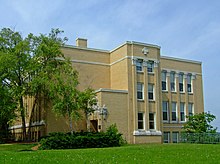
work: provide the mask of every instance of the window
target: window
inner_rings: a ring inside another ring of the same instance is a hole
[[[171,91],[176,91],[176,90],[175,87],[176,89],[175,84],[175,72],[171,72],[170,75],[170,83]]]
[[[170,132],[164,132],[163,139],[164,143],[169,143],[170,141]]]
[[[179,132],[172,132],[172,142],[174,143],[178,143],[179,139]]]
[[[166,81],[166,72],[162,72],[162,78],[161,76],[162,80],[162,89],[163,91],[167,90],[166,84],[167,86]]]
[[[138,129],[144,129],[144,114],[140,112],[138,114]]]
[[[168,121],[168,102],[167,101],[163,101],[162,107],[163,113],[163,121]]]
[[[177,121],[177,113],[176,102],[172,102],[172,121]]]
[[[136,61],[136,71],[143,71],[143,61],[139,59]]]
[[[155,118],[154,113],[149,113],[149,129],[155,129]]]
[[[148,99],[150,100],[154,100],[154,92],[153,94],[154,90],[153,92],[154,89],[153,84],[148,84]]]
[[[192,78],[191,74],[188,74],[187,77],[187,92],[191,93],[192,91]]]
[[[137,99],[143,100],[144,99],[143,96],[143,84],[141,83],[137,83]]]
[[[147,66],[148,73],[149,72],[153,72],[154,66],[154,62],[152,61],[148,61]]]
[[[193,116],[194,112],[193,109],[193,103],[189,103],[188,106],[188,116]]]
[[[180,105],[180,121],[183,121],[181,122],[185,121],[185,103],[181,102]]]
[[[183,78],[184,74],[182,73],[180,73],[179,76],[179,90],[180,92],[184,92],[184,82]]]

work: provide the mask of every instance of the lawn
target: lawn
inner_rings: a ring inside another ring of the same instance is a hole
[[[202,164],[205,163],[220,163],[220,144],[213,145],[209,144],[155,144],[133,145],[128,145],[120,147],[110,148],[81,149],[61,150],[42,150],[32,151],[31,148],[35,145],[27,144],[2,144],[0,147],[0,163],[2,164],[6,163],[7,164],[14,163],[18,164],[22,163],[41,163],[39,164],[48,163],[161,163],[171,163],[169,164],[178,163],[187,163],[185,164],[194,163]]]

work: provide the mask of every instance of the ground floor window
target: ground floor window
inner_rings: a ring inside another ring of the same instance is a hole
[[[178,143],[179,139],[179,132],[172,132],[172,142],[174,143]]]
[[[164,133],[163,138],[163,142],[165,143],[169,143],[170,141],[170,132],[164,132],[163,135]]]

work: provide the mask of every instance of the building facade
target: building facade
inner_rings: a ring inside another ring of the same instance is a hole
[[[110,51],[88,48],[86,39],[77,38],[76,42],[76,46],[66,46],[62,47],[62,51],[66,57],[70,58],[72,65],[79,73],[79,89],[84,89],[90,87],[96,90],[98,102],[95,113],[90,116],[90,128],[94,131],[103,131],[112,124],[116,123],[119,130],[128,143],[136,144],[139,143],[159,143],[178,142],[180,131],[186,121],[186,116],[198,113],[204,112],[202,73],[201,62],[162,56],[160,54],[160,47],[156,45],[129,41]],[[33,135],[36,138],[54,131],[68,131],[68,120],[56,117],[50,110],[45,108],[43,113],[36,123],[40,124],[32,127],[38,128]],[[74,130],[85,130],[86,126],[85,121],[75,123]],[[29,123],[27,126],[31,126]]]

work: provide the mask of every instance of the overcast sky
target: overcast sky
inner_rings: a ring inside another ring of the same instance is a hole
[[[76,37],[88,38],[88,47],[110,50],[127,41],[135,41],[153,44],[161,46],[161,55],[202,61],[203,65],[204,94],[205,106],[205,111],[209,111],[213,114],[217,116],[217,120],[212,124],[220,129],[220,65],[220,0],[0,0],[0,28],[9,27],[18,31],[25,36],[29,33],[39,34],[40,33],[46,34],[53,28],[59,28],[65,31],[64,35],[69,38],[68,44],[75,44]]]

